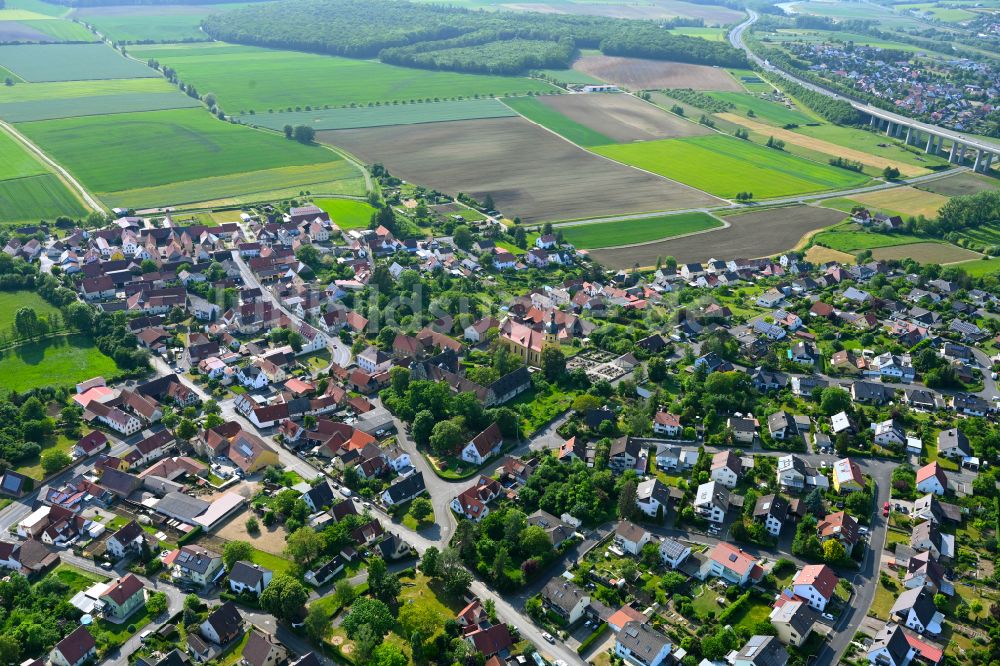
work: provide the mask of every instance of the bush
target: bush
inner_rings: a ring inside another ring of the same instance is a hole
[[[598,640],[602,638],[611,629],[607,623],[602,623],[599,627],[580,643],[577,649],[578,654],[582,654],[594,644]]]

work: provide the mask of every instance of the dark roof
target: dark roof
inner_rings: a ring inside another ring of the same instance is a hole
[[[234,563],[229,575],[230,580],[251,587],[255,587],[261,583],[265,574],[268,570],[250,562],[244,561],[238,561]]]
[[[779,521],[784,522],[787,517],[789,509],[789,503],[781,496],[772,494],[759,497],[756,502],[753,514],[755,518],[770,515]]]
[[[896,666],[902,666],[910,650],[910,646],[902,629],[897,625],[893,623],[886,624],[876,635],[875,639],[870,648],[869,653],[873,652],[885,647]]]
[[[332,489],[327,481],[324,479],[302,495],[308,496],[313,506],[319,509],[333,504],[334,496]]]
[[[63,639],[56,645],[56,649],[70,664],[74,664],[82,660],[85,655],[96,648],[96,643],[93,637],[85,627],[80,626]]]
[[[660,653],[664,646],[670,646],[669,638],[645,623],[641,623],[631,619],[623,625],[617,637],[617,642],[644,662],[649,663]]]
[[[737,660],[745,661],[756,666],[785,666],[788,660],[788,654],[776,636],[768,636],[756,635],[751,637],[738,653]]]
[[[218,635],[223,638],[230,636],[238,631],[242,625],[243,619],[235,603],[228,601],[216,609],[208,616],[206,620],[215,630]]]
[[[425,490],[426,486],[424,481],[422,472],[417,472],[403,479],[399,479],[390,485],[387,491],[394,504],[416,496]]]

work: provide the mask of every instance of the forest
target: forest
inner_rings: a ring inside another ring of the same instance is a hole
[[[727,44],[667,32],[673,23],[658,23],[589,16],[481,11],[434,5],[415,4],[399,0],[342,0],[332,3],[321,0],[288,0],[278,3],[255,4],[205,18],[201,27],[208,35],[224,41],[275,48],[293,49],[356,58],[380,58],[386,62],[414,67],[497,74],[514,74],[534,68],[567,68],[578,48],[596,48],[613,55],[642,57],[727,66],[746,66],[745,55]]]

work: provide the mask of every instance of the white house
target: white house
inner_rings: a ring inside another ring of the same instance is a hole
[[[792,582],[792,592],[803,599],[813,608],[818,611],[823,612],[833,595],[839,580],[831,568],[825,565],[806,565],[796,575]]]
[[[638,483],[636,497],[636,502],[641,511],[649,516],[656,516],[658,512],[662,508],[664,512],[669,501],[669,491],[666,485],[662,483],[659,479],[652,478]]]
[[[269,570],[247,561],[236,561],[229,574],[229,584],[232,591],[237,593],[250,592],[259,596],[272,580],[273,573]]]
[[[942,631],[941,623],[944,619],[944,615],[937,609],[933,601],[933,594],[927,589],[922,587],[905,590],[899,595],[891,609],[890,616],[897,621],[921,634],[926,633],[937,635]]]
[[[654,417],[653,426],[653,430],[656,434],[665,435],[671,437],[677,437],[682,431],[682,426],[679,417],[666,411],[659,410]]]
[[[730,493],[727,487],[717,481],[710,481],[699,485],[693,506],[695,513],[714,523],[722,523],[729,508]]]
[[[942,467],[935,461],[917,470],[916,475],[916,490],[922,493],[933,493],[937,495],[942,496],[946,494],[948,487],[948,480]]]
[[[710,474],[711,479],[731,489],[736,486],[742,471],[742,464],[739,457],[729,450],[717,453],[713,456]]]
[[[461,457],[464,461],[479,465],[483,464],[489,458],[499,453],[503,443],[503,438],[499,428],[498,424],[494,422],[483,431],[474,437],[462,450]]]
[[[649,532],[629,521],[625,520],[620,520],[616,526],[614,538],[614,543],[624,552],[633,555],[638,555],[642,549],[650,540],[652,536]]]
[[[648,624],[633,620],[624,624],[616,636],[615,643],[615,654],[633,666],[660,666],[665,663],[671,653],[672,645],[668,638]]]
[[[668,537],[664,537],[661,542],[659,548],[661,559],[664,563],[675,569],[679,567],[691,554],[691,548],[672,538]]]

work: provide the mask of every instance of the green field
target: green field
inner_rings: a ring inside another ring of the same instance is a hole
[[[573,69],[560,69],[556,70],[550,69],[538,70],[541,75],[549,77],[558,82],[565,84],[603,84],[604,82],[599,79]]]
[[[1000,246],[1000,223],[992,222],[982,223],[979,227],[968,227],[956,233],[961,238],[965,238],[986,245],[995,245]]]
[[[497,99],[486,98],[447,102],[389,105],[376,107],[340,108],[298,112],[268,113],[238,116],[238,121],[280,131],[285,125],[308,125],[317,130],[330,130],[416,124],[462,120],[507,117],[517,115]]]
[[[201,107],[200,102],[175,90],[168,92],[140,93],[129,93],[73,98],[62,101],[43,101],[0,103],[0,118],[12,123],[86,116]]]
[[[505,103],[526,118],[553,131],[572,142],[584,147],[614,144],[613,140],[603,134],[581,124],[569,118],[532,97],[506,98]]]
[[[141,59],[154,58],[176,70],[180,79],[193,84],[201,91],[215,93],[222,107],[231,113],[255,111],[264,114],[267,110],[301,106],[342,106],[401,100],[452,98],[554,90],[548,83],[521,77],[485,76],[403,68],[368,60],[361,60],[215,43],[207,44],[135,47],[131,53]]]
[[[5,132],[0,131],[0,154],[3,158],[0,162],[0,181],[16,178],[47,173],[45,167],[17,141]]]
[[[40,317],[47,316],[59,310],[36,293],[29,291],[15,291],[13,292],[0,292],[0,330],[8,331],[13,324],[16,312],[20,307],[31,307]]]
[[[0,353],[0,376],[4,377],[4,388],[21,391],[43,386],[55,387],[72,385],[89,378],[101,375],[109,378],[118,372],[114,361],[97,350],[88,338],[78,335],[69,335],[22,345]]]
[[[992,259],[976,260],[953,264],[954,267],[960,268],[973,277],[984,277],[988,275],[1000,274],[1000,258],[990,258]]]
[[[143,78],[139,79],[120,79],[35,83],[2,88],[4,93],[0,97],[0,104],[40,101],[58,101],[95,96],[112,95],[131,93],[153,93],[176,92],[177,88],[161,78]]]
[[[753,118],[762,122],[783,126],[791,124],[802,125],[816,121],[800,111],[789,109],[781,104],[764,99],[756,95],[747,93],[721,92],[708,92],[707,94],[717,99],[733,104],[735,108],[734,112],[747,117],[750,110],[754,114]]]
[[[729,73],[745,88],[752,93],[770,92],[775,89],[755,71],[746,69],[728,69]]]
[[[70,11],[68,7],[48,3],[42,0],[6,0],[5,6],[8,9],[0,11],[5,12],[10,12],[18,10],[28,12],[32,12],[41,16],[60,17],[65,15]]]
[[[912,152],[903,148],[903,143],[889,138],[878,133],[823,123],[819,125],[798,127],[793,130],[797,133],[889,159],[899,163],[930,168],[947,164],[947,158],[924,154],[921,147],[911,146]]]
[[[725,41],[726,37],[728,31],[724,28],[712,27],[676,27],[669,30],[673,34],[697,37],[711,41]]]
[[[77,217],[87,214],[81,202],[71,193],[57,176],[51,173],[16,141],[4,132],[0,133],[0,222],[36,222],[42,219],[52,220],[62,214]]]
[[[694,232],[720,227],[722,223],[706,213],[695,212],[673,215],[571,226],[561,226],[556,228],[563,234],[565,241],[581,249],[593,249],[656,241]]]
[[[916,4],[907,4],[893,5],[898,11],[915,10],[921,14],[929,14],[934,19],[946,22],[961,22],[976,18],[980,14],[959,8],[938,6],[938,3],[918,3]]]
[[[161,42],[208,41],[208,37],[200,31],[199,24],[205,16],[244,6],[247,3],[221,3],[209,5],[192,5],[83,7],[75,10],[73,15],[94,26],[114,41],[135,42]]]
[[[815,243],[840,251],[851,253],[866,249],[871,249],[923,242],[925,239],[913,235],[902,233],[885,234],[858,230],[858,226],[852,223],[821,232],[813,237]]]
[[[66,20],[48,18],[22,21],[23,24],[42,32],[61,42],[98,42],[98,37],[81,24]]]
[[[366,202],[348,199],[316,198],[313,203],[329,214],[334,223],[343,230],[367,228],[375,209]]]
[[[24,80],[34,82],[69,81],[96,79],[114,79],[160,77],[158,73],[140,63],[127,59],[108,46],[101,44],[34,44],[0,46],[0,65],[15,73]]]
[[[808,161],[783,152],[725,136],[706,136],[597,147],[594,152],[684,183],[718,196],[732,198],[740,191],[751,191],[757,200],[860,185],[868,180],[866,176],[827,165]]]
[[[273,135],[217,120],[202,110],[185,109],[41,121],[20,124],[18,128],[95,192],[111,193],[288,166],[324,165],[341,159],[335,154],[319,146],[307,146]],[[292,185],[286,182],[267,189]],[[237,194],[248,190],[242,189],[230,193]]]

